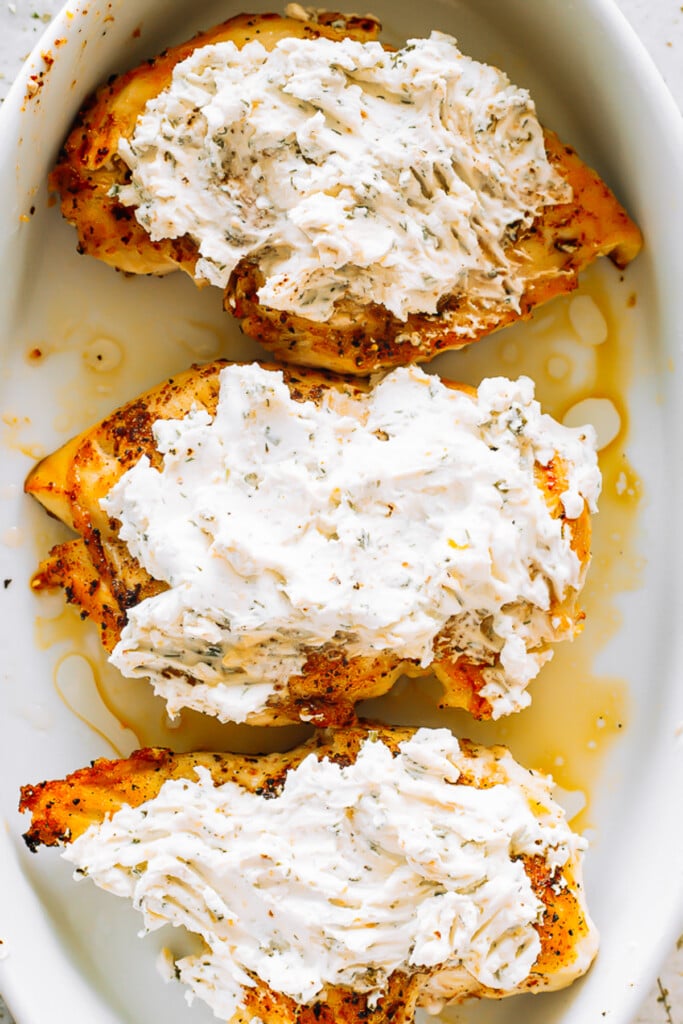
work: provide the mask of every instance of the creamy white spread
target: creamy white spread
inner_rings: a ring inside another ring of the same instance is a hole
[[[542,132],[528,91],[514,86],[502,72],[461,54],[453,37],[434,31],[428,39],[413,39],[394,53],[373,42],[285,38],[270,53],[256,40],[239,49],[229,41],[201,48],[175,67],[171,85],[147,104],[130,140],[120,139],[119,154],[132,171],[131,184],[115,189],[121,202],[136,207],[136,217],[154,240],[191,236],[200,250],[195,275],[223,288],[242,259],[255,258],[266,279],[257,296],[265,305],[320,321],[330,319],[336,301],[346,295],[359,303],[378,302],[404,321],[411,312],[435,313],[443,295],[474,290],[484,303],[506,303],[517,309],[523,287],[507,256],[511,243],[547,205],[569,200],[572,191],[547,161]]]
[[[179,420],[158,421],[153,428],[164,467],[153,468],[146,456],[124,474],[101,504],[120,524],[120,536],[150,575],[169,584],[169,589],[134,606],[110,660],[127,676],[149,676],[174,715],[184,705],[234,721],[244,721],[302,671],[310,652],[332,647],[353,658],[387,651],[427,668],[438,654],[486,664],[484,693],[497,718],[529,702],[525,688],[547,656],[546,644],[573,632],[567,616],[553,614],[556,603],[582,585],[583,569],[571,547],[569,521],[594,506],[601,485],[591,428],[566,428],[541,412],[528,378],[483,380],[475,397],[446,387],[439,378],[414,367],[394,370],[367,393],[353,397],[328,389],[320,403],[294,401],[280,373],[253,364],[222,369],[219,402],[214,419],[200,409]],[[561,495],[566,518],[553,517],[535,480],[536,464],[545,465],[556,455],[566,464],[567,490]]]
[[[478,983],[505,991],[526,979],[541,948],[536,928],[544,910],[518,857],[543,857],[558,885],[564,885],[560,868],[586,845],[567,827],[562,810],[551,798],[551,780],[520,768],[506,751],[482,752],[476,768],[490,788],[457,784],[464,762],[458,743],[448,730],[419,729],[393,756],[388,747],[370,734],[352,765],[343,766],[311,754],[287,774],[281,793],[268,799],[231,782],[215,786],[207,769],[197,768],[197,780],[166,780],[157,796],[134,809],[126,805],[100,824],[94,825],[67,847],[64,856],[103,889],[131,899],[151,931],[167,923],[184,926],[204,940],[203,952],[178,960],[177,973],[224,1020],[230,1020],[257,979],[300,1003],[311,1003],[330,985],[348,986],[377,1000],[395,969],[409,973],[451,966],[463,967]]]

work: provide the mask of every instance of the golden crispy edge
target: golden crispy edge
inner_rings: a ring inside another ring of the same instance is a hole
[[[292,751],[259,756],[201,752],[177,754],[165,749],[149,748],[134,752],[128,759],[110,761],[103,758],[65,778],[22,788],[20,811],[32,813],[31,825],[24,837],[30,849],[67,843],[126,804],[135,807],[154,798],[165,781],[172,778],[194,778],[195,766],[207,767],[216,785],[232,781],[266,797],[279,794],[287,774],[310,753],[344,764],[353,763],[370,727],[379,739],[396,752],[399,744],[415,732],[413,728],[391,727],[365,722],[353,728],[317,734]],[[524,868],[545,908],[543,919],[537,927],[542,948],[531,973],[518,991],[536,991],[566,984],[581,946],[589,939],[590,925],[584,914],[579,862],[569,862],[563,873],[566,886],[559,886],[542,858],[524,858]],[[411,1021],[427,977],[418,975],[409,979],[397,972],[388,995],[377,1008],[377,1016],[364,1017],[368,1009],[363,997],[344,989],[332,989],[324,1001],[305,1009],[261,984],[250,995],[248,1011],[268,1010],[265,1022],[325,1020]],[[487,787],[508,781],[505,771],[495,765],[506,752],[502,747],[485,748],[465,740],[459,741],[465,760],[460,784]],[[504,994],[473,983],[467,995],[499,998]],[[488,758],[483,774],[479,767],[483,754]]]
[[[157,418],[183,417],[194,404],[214,415],[219,391],[219,373],[228,361],[218,360],[175,376],[131,402],[41,461],[30,473],[24,487],[52,513],[81,535],[81,539],[58,544],[41,564],[31,583],[36,591],[62,586],[68,599],[99,625],[104,646],[110,652],[118,641],[129,608],[165,589],[166,585],[149,577],[117,536],[117,524],[100,509],[99,502],[126,470],[146,454],[154,466],[160,463],[151,428]],[[278,695],[264,712],[253,714],[250,724],[283,724],[303,718],[319,725],[348,725],[355,720],[355,703],[388,692],[402,673],[417,676],[428,674],[411,663],[401,661],[391,652],[349,660],[342,651],[323,650],[310,653],[302,674],[289,680],[287,692]],[[464,708],[478,718],[490,718],[491,705],[479,694],[484,683],[483,666],[463,658],[454,661],[447,651],[430,666],[445,690],[440,706]],[[326,388],[334,387],[352,394],[368,389],[369,383],[318,371],[285,367],[282,373],[295,399],[319,401]],[[564,516],[560,496],[566,488],[566,477],[559,458],[536,468],[536,481],[553,516]],[[572,546],[585,570],[590,559],[590,516],[586,506],[578,520],[567,520]],[[554,615],[563,621],[565,634],[570,638],[582,628],[583,614],[577,607],[577,593],[569,591],[562,602],[555,601]],[[462,385],[445,382],[448,386],[474,393]]]
[[[573,188],[574,202],[547,207],[531,229],[511,247],[511,256],[526,284],[519,312],[503,304],[487,309],[474,296],[452,295],[437,315],[411,315],[406,323],[396,319],[385,308],[372,303],[360,309],[356,303],[340,301],[331,320],[323,324],[263,306],[255,294],[263,281],[256,263],[247,260],[238,268],[226,290],[226,307],[242,320],[243,330],[273,352],[278,359],[303,365],[327,366],[344,373],[367,374],[379,368],[426,360],[447,349],[459,348],[518,319],[528,317],[536,306],[576,287],[579,271],[600,255],[608,255],[621,267],[636,256],[643,242],[639,230],[604,182],[549,130],[544,135],[549,159]],[[173,66],[200,45],[230,39],[239,47],[256,37],[269,49],[283,36],[375,39],[380,27],[374,19],[328,14],[324,24],[282,18],[277,15],[238,16],[114,80],[99,90],[83,108],[50,177],[50,187],[61,195],[63,215],[78,229],[80,249],[126,272],[164,274],[179,268],[193,276],[197,255],[196,245],[188,238],[152,242],[130,209],[108,194],[112,187],[125,181],[127,171],[116,155],[119,137],[132,135],[136,119],[147,101],[168,86]]]

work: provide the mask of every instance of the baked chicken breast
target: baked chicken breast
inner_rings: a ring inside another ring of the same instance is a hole
[[[25,839],[30,848],[61,845],[79,880],[87,877],[106,890],[133,900],[149,931],[171,922],[201,937],[199,952],[180,958],[168,951],[169,970],[230,1024],[281,1024],[410,1022],[421,1005],[435,1012],[444,1004],[561,989],[587,970],[597,949],[597,932],[587,912],[581,878],[584,841],[570,831],[548,778],[520,767],[504,747],[483,748],[439,730],[363,726],[319,734],[289,753],[259,756],[143,749],[124,760],[100,760],[66,778],[23,788],[20,809],[32,815]]]
[[[356,702],[386,693],[401,674],[421,676],[434,672],[443,686],[443,706],[464,707],[478,718],[500,717],[528,705],[527,686],[559,640],[572,638],[583,626],[577,600],[590,558],[590,517],[600,485],[589,432],[565,428],[540,412],[530,380],[483,382],[478,391],[443,382],[415,367],[398,369],[371,384],[315,371],[214,362],[177,375],[123,407],[40,462],[29,475],[25,489],[80,537],[55,546],[33,577],[35,591],[56,587],[101,629],[102,643],[123,674],[151,679],[172,715],[185,706],[229,720],[268,725],[307,720],[323,726],[352,722]]]
[[[441,207],[410,223],[392,208],[389,226],[374,222],[379,201],[355,194],[360,184],[325,181],[305,199],[305,212],[288,213],[284,242],[276,232],[238,258],[225,286],[225,306],[240,319],[243,331],[285,361],[363,376],[380,368],[428,360],[440,351],[461,347],[521,317],[527,317],[537,305],[576,287],[578,273],[598,256],[607,255],[621,268],[634,258],[641,246],[640,232],[602,179],[552,132],[530,127],[533,111],[518,91],[509,110],[490,115],[513,89],[502,75],[494,98],[481,103],[490,113],[484,130],[473,113],[472,142],[458,158],[430,155],[431,140],[393,184],[367,184],[368,197],[382,187],[385,204],[404,202],[409,215],[437,195],[449,209],[459,209],[477,194],[485,207],[498,201],[504,173],[496,162],[500,155],[535,138],[553,196],[536,212],[508,220],[501,238],[486,235],[487,216],[476,207],[471,225],[456,226]],[[109,81],[83,106],[50,177],[50,188],[60,195],[63,215],[77,229],[80,250],[130,274],[165,274],[178,268],[205,284],[197,234],[191,226],[147,229],[138,218],[143,198],[130,198],[131,166],[121,157],[142,124],[141,115],[169,88],[179,64],[205,48],[230,42],[239,50],[259,44],[268,52],[299,39],[373,44],[380,27],[374,19],[321,12],[314,20],[270,14],[240,15]],[[338,154],[320,155],[320,116],[327,86],[298,102],[308,120],[296,136],[295,155],[302,160],[299,170],[275,172],[275,183],[324,175]],[[254,218],[264,220],[271,194],[252,193],[227,163],[216,175],[220,201],[233,188],[239,213],[218,230],[216,245],[239,245]],[[180,131],[179,142],[189,152],[189,135],[200,119],[198,106],[180,130],[178,109],[190,101],[181,96],[162,126],[152,126],[136,151],[163,171],[163,194],[185,175],[172,151],[149,150],[170,131]],[[459,238],[465,229],[480,233],[484,264],[475,272],[451,277],[430,306],[420,299],[404,310],[402,304],[411,287],[430,287],[451,258],[466,263],[481,242]],[[302,261],[311,217],[310,286],[298,303],[285,297],[293,286],[289,267]],[[235,163],[239,149],[224,140],[234,132],[247,132],[263,101],[256,94],[244,126],[218,128],[214,141]],[[347,269],[374,267],[401,308],[371,288],[361,272],[354,289],[344,285]],[[262,292],[271,279],[268,265],[282,252],[290,253],[284,270],[273,278],[286,295],[279,300]],[[409,110],[416,101],[416,70],[392,106]],[[494,155],[470,156],[487,131],[494,140]],[[388,147],[395,127],[380,128],[371,154]],[[181,214],[204,203],[208,190],[203,185],[193,200],[180,200]],[[328,118],[329,138],[355,134]],[[325,312],[307,313],[325,292],[331,295]],[[269,160],[277,146],[266,139],[261,160],[254,168]],[[332,262],[337,276],[321,284],[317,276]],[[369,123],[371,106],[358,112],[357,125]],[[276,112],[266,121],[266,136],[282,118]],[[428,45],[439,48],[449,45],[438,32]],[[527,188],[531,203],[537,203],[540,185]],[[327,222],[316,206],[321,198],[332,219]],[[408,59],[415,48],[413,40],[396,60]],[[288,236],[294,220],[302,227],[293,242]],[[412,239],[402,258],[401,230]],[[361,164],[350,154],[349,167],[359,176]],[[191,72],[188,87],[191,96],[199,78]],[[205,217],[213,231],[217,217],[211,209]],[[420,109],[414,122],[425,125],[429,119]],[[534,163],[529,173],[532,184],[541,173]],[[281,92],[288,95],[295,86],[286,81]],[[341,195],[341,213],[331,207]],[[355,79],[344,95],[360,88]],[[489,222],[501,217],[489,211]]]

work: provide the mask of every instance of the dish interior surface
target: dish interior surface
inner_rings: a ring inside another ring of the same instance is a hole
[[[498,65],[533,94],[542,120],[599,170],[645,232],[646,248],[624,273],[604,261],[584,274],[578,295],[593,301],[604,317],[608,336],[599,346],[581,341],[572,325],[576,294],[539,309],[533,319],[429,364],[436,373],[475,384],[484,376],[529,374],[545,409],[561,420],[580,400],[608,399],[616,412],[617,434],[600,450],[605,489],[595,526],[594,559],[584,594],[585,634],[559,650],[532,687],[533,707],[507,723],[474,723],[463,714],[437,710],[438,686],[406,681],[361,711],[389,722],[453,726],[455,733],[488,743],[505,742],[523,764],[554,774],[578,827],[592,838],[585,869],[589,904],[602,935],[601,953],[588,978],[564,993],[453,1008],[442,1019],[463,1024],[573,1024],[631,1019],[676,928],[681,892],[681,823],[672,812],[679,798],[682,703],[678,678],[681,557],[675,522],[680,485],[670,467],[680,465],[683,428],[675,391],[681,387],[674,328],[683,311],[675,281],[683,281],[682,216],[666,202],[683,170],[680,126],[654,73],[615,10],[599,0],[567,4],[560,0],[437,0],[418,6],[384,0],[373,5],[391,43],[438,28],[456,35],[463,52]],[[148,0],[142,19],[138,5],[119,0],[102,7],[72,3],[51,27],[3,109],[1,284],[2,317],[0,536],[3,665],[1,681],[4,832],[0,846],[0,869],[9,883],[0,984],[20,1023],[43,1024],[68,991],[70,1021],[206,1021],[215,1019],[199,1002],[187,1009],[180,985],[165,983],[153,964],[162,945],[179,952],[184,939],[164,932],[139,940],[140,917],[129,906],[91,887],[72,883],[68,866],[52,850],[33,857],[23,848],[17,803],[20,784],[61,776],[99,756],[125,755],[141,744],[247,750],[285,749],[309,733],[306,727],[266,730],[221,726],[188,713],[174,729],[144,683],[122,679],[106,664],[95,631],[57,596],[34,598],[28,584],[40,558],[66,531],[21,493],[23,480],[36,459],[165,376],[220,355],[247,360],[261,354],[222,310],[218,289],[198,290],[186,277],[127,278],[76,252],[75,234],[48,200],[44,179],[84,95],[109,75],[242,10],[232,2],[195,4],[190,17],[182,0]],[[40,953],[41,986],[29,981]]]

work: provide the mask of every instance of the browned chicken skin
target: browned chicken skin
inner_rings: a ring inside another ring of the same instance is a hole
[[[542,948],[528,977],[513,991],[494,990],[482,985],[461,969],[433,969],[417,974],[393,973],[388,990],[373,1009],[365,996],[347,988],[331,987],[322,999],[306,1007],[271,989],[259,979],[247,997],[246,1013],[237,1012],[229,1024],[241,1024],[255,1014],[266,1024],[312,1024],[316,1022],[356,1024],[361,1021],[379,1024],[413,1021],[416,1008],[439,996],[455,1003],[471,997],[498,998],[520,992],[540,992],[564,987],[587,969],[594,955],[597,938],[586,913],[579,858],[573,855],[558,875],[550,870],[543,857],[523,857],[524,868],[545,908],[541,921],[536,925]],[[114,813],[125,804],[134,808],[155,798],[166,779],[195,777],[195,766],[207,767],[216,786],[230,780],[257,794],[272,798],[280,792],[287,774],[309,754],[345,765],[354,762],[367,735],[367,724],[358,727],[319,733],[291,752],[256,756],[204,752],[176,754],[164,749],[143,749],[124,760],[112,761],[101,759],[64,779],[23,787],[20,809],[33,815],[25,840],[31,849],[71,842],[89,827]],[[485,788],[501,783],[524,791],[536,815],[544,814],[544,807],[534,803],[536,792],[530,775],[518,766],[512,779],[504,747],[487,748],[462,740],[459,784]],[[373,734],[393,751],[416,730],[372,724]]]
[[[246,259],[236,268],[226,290],[226,305],[241,321],[242,329],[283,360],[303,365],[326,367],[340,373],[367,374],[378,369],[427,360],[442,351],[463,346],[515,320],[529,316],[535,306],[576,288],[579,272],[597,257],[607,254],[620,267],[636,257],[642,243],[638,229],[602,180],[551,132],[546,132],[546,148],[550,161],[573,188],[573,202],[546,207],[529,230],[510,245],[509,256],[525,285],[519,312],[504,303],[486,306],[476,294],[457,293],[445,298],[438,314],[411,314],[404,323],[381,306],[340,299],[330,320],[321,323],[262,305],[256,296],[263,279],[257,261]],[[146,103],[168,86],[174,66],[198,47],[230,39],[239,47],[256,37],[268,50],[285,36],[376,39],[380,25],[373,19],[327,13],[314,22],[272,15],[240,15],[104,85],[88,102],[79,115],[50,178],[50,187],[60,194],[63,216],[78,229],[79,249],[129,273],[164,274],[179,268],[193,276],[198,253],[195,243],[188,237],[153,242],[135,218],[134,208],[123,206],[110,191],[127,180],[128,170],[116,153],[120,137],[129,138]]]
[[[182,418],[194,406],[215,413],[219,389],[219,372],[227,364],[220,360],[178,375],[125,406],[39,463],[27,478],[26,490],[81,537],[55,546],[32,580],[36,591],[61,586],[69,599],[100,626],[104,647],[110,652],[117,643],[130,607],[166,588],[166,584],[153,579],[139,564],[118,536],[118,524],[107,516],[98,504],[121,476],[145,454],[156,467],[161,461],[151,429],[156,419]],[[342,725],[353,721],[355,703],[387,692],[402,673],[421,677],[427,671],[387,650],[373,657],[346,657],[341,648],[311,650],[302,675],[290,678],[286,692],[273,697],[267,709],[249,716],[248,723],[262,725],[284,724],[304,718],[320,725]],[[452,655],[445,639],[436,642],[437,655],[429,671],[434,671],[444,687],[443,706],[467,708],[476,718],[490,718],[492,708],[481,694],[485,664]],[[326,388],[334,387],[351,394],[367,389],[368,383],[311,370],[286,368],[285,379],[295,400],[320,400]],[[566,488],[565,470],[558,457],[545,466],[536,465],[536,480],[554,517],[564,517],[560,496]],[[555,600],[550,615],[562,624],[559,634],[569,639],[582,628],[583,614],[576,605],[577,593],[570,590],[561,603]],[[586,507],[576,520],[567,520],[572,546],[584,570],[590,558],[590,516]]]

